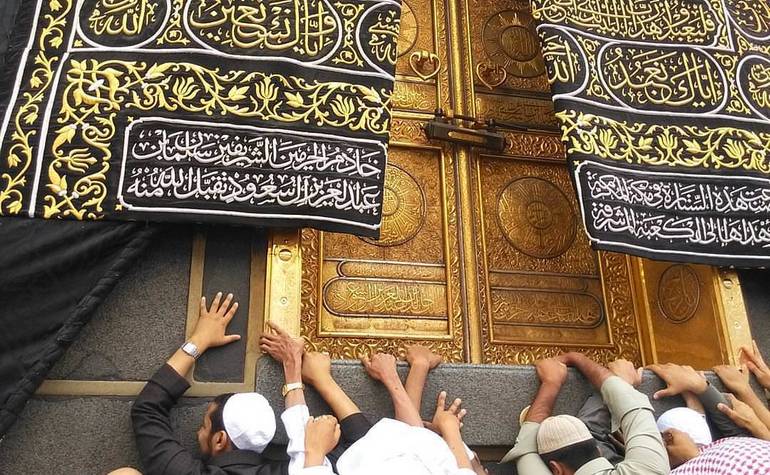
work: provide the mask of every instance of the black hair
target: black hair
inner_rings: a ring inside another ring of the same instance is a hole
[[[223,418],[223,412],[225,404],[235,393],[227,393],[216,396],[212,402],[216,405],[210,416],[211,422],[211,430],[212,434],[226,429],[225,428]]]
[[[584,441],[541,455],[542,460],[548,465],[552,460],[563,464],[573,471],[576,471],[589,462],[600,457],[598,446],[594,438]]]

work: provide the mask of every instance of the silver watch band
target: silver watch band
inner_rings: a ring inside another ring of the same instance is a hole
[[[197,360],[200,355],[199,348],[193,343],[188,341],[183,344],[180,348],[181,350],[194,359]]]

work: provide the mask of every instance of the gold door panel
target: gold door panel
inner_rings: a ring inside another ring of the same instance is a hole
[[[470,44],[474,65],[474,81],[477,85],[491,90],[495,89],[524,90],[540,92],[550,92],[539,41],[528,0],[469,0],[470,21],[468,25],[470,32]]]
[[[617,308],[619,302],[631,303],[631,280],[624,257],[599,256],[591,249],[581,224],[576,201],[560,149],[534,147],[529,150],[520,150],[516,157],[479,154],[475,155],[474,186],[474,201],[482,316],[483,356],[486,363],[526,363],[573,348],[588,352],[604,360],[621,355],[638,362],[640,357],[633,307]],[[609,319],[604,300],[603,275],[614,280],[606,283],[616,306]],[[528,141],[532,144],[547,142],[548,136],[530,136],[516,143]]]
[[[455,193],[451,155],[438,147],[391,143],[386,174],[382,231],[379,241],[346,235],[305,230],[302,234],[302,302],[301,331],[314,349],[329,352],[334,358],[355,358],[372,350],[402,352],[405,345],[418,341],[439,352],[449,361],[465,361],[458,251],[456,213],[453,205]]]
[[[727,347],[720,323],[719,295],[718,286],[720,282],[719,275],[714,268],[707,266],[658,262],[645,259],[637,259],[638,272],[640,283],[640,298],[646,305],[644,323],[650,336],[647,350],[650,354],[648,359],[652,362],[672,362],[691,365],[700,368],[707,368],[728,360]]]
[[[431,113],[438,107],[447,108],[449,103],[448,92],[448,80],[446,40],[446,14],[444,2],[440,0],[402,0],[401,30],[398,43],[398,56],[396,68],[396,81],[392,98],[393,109],[400,111]]]

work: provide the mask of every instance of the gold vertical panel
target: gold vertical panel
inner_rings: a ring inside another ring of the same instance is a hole
[[[725,341],[727,356],[726,364],[739,364],[739,351],[742,346],[751,347],[752,341],[751,329],[749,324],[747,310],[743,298],[740,280],[736,271],[727,269],[721,269],[715,283],[718,293],[721,297],[719,303],[721,319],[725,334]]]
[[[300,299],[301,274],[302,260],[300,244],[300,234],[299,230],[273,229],[270,234],[270,239],[268,243],[268,250],[265,287],[265,314],[264,321],[272,321],[291,334],[296,336],[300,335],[299,317],[301,304]]]
[[[350,235],[304,230],[302,234],[302,294],[301,333],[314,349],[329,352],[334,358],[355,358],[374,350],[402,353],[407,344],[420,342],[440,353],[449,361],[465,361],[458,248],[454,182],[451,156],[438,147],[392,145],[386,174],[382,232],[379,240],[364,239]]]
[[[474,202],[477,251],[479,255],[478,275],[481,299],[484,363],[526,363],[570,349],[584,351],[604,361],[621,356],[641,362],[636,326],[630,266],[624,256],[613,254],[598,255],[591,248],[582,228],[576,202],[560,147],[555,147],[550,136],[530,134],[513,134],[510,149],[517,157],[476,154],[474,174]]]
[[[647,362],[671,362],[691,365],[700,369],[706,369],[726,361],[728,352],[721,317],[721,296],[719,292],[720,279],[717,271],[714,267],[679,263],[671,263],[634,258],[639,284],[639,299],[643,304],[642,319],[647,337]]]

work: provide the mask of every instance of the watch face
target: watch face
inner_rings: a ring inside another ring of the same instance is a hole
[[[195,358],[197,358],[199,355],[198,349],[196,345],[190,342],[186,342],[182,347],[182,350],[189,355]]]

